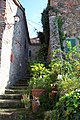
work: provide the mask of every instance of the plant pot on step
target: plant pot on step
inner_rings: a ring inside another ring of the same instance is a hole
[[[32,100],[32,110],[33,112],[37,112],[39,109],[40,105],[40,101],[38,100],[34,100],[36,99]]]
[[[46,90],[44,89],[32,89],[32,96],[35,97],[39,97],[43,96],[46,92]]]

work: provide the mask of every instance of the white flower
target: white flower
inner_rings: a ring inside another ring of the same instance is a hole
[[[62,79],[62,75],[59,74],[57,78],[58,79]]]

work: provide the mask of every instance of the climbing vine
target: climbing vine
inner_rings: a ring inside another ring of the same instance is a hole
[[[47,57],[48,50],[49,40],[50,33],[49,30],[49,18],[48,14],[50,7],[48,4],[47,7],[43,10],[42,15],[41,21],[42,23],[43,28],[43,32],[38,32],[38,36],[40,39],[41,43],[41,47],[38,53],[38,59],[42,62],[44,63],[46,61]]]
[[[56,17],[58,26],[59,35],[61,47],[61,50],[65,49],[63,47],[63,41],[65,40],[66,34],[65,36],[62,30],[63,21],[62,20],[60,16],[57,15],[60,13],[59,9],[57,9],[53,7],[52,7],[48,4],[46,8],[43,10],[42,15],[41,21],[43,26],[43,32],[38,32],[38,37],[40,38],[41,44],[41,48],[38,54],[40,60],[42,61],[46,59],[47,57],[49,43],[50,35],[49,20],[49,12],[50,10],[55,13],[56,13]],[[44,52],[46,49],[46,53],[44,54],[43,50]]]
[[[57,16],[57,14],[59,11],[60,10],[53,8],[55,7],[51,7],[48,3],[47,7],[43,10],[41,21],[43,26],[43,31],[45,38],[45,43],[48,44],[49,42],[50,33],[49,22],[49,11],[51,10],[53,10],[51,11],[56,13]]]
[[[59,36],[61,47],[62,52],[64,50],[63,43],[63,42],[67,36],[68,35],[64,34],[63,30],[62,32],[62,27],[63,23],[62,19],[59,15],[57,18],[58,26]]]
[[[49,36],[50,36],[49,32],[50,34],[49,29],[49,18],[48,14],[50,7],[51,6],[47,5],[46,9],[43,10],[41,21],[43,26],[43,31],[45,38],[45,43],[48,44],[49,42]]]

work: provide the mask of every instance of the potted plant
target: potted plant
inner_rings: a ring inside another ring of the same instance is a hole
[[[22,97],[21,101],[24,105],[27,110],[30,106],[30,96],[26,94],[23,94]]]
[[[50,86],[47,86],[47,82],[46,82],[45,78],[41,78],[37,77],[39,78],[32,78],[29,85],[31,85],[32,90],[31,88],[32,94],[32,96],[35,97],[39,97],[45,94],[47,89],[49,88],[46,88]]]
[[[51,67],[47,68],[42,64],[38,63],[36,64],[35,62],[35,64],[31,66],[32,73],[33,77],[31,78],[29,82],[29,86],[31,90],[31,93],[33,97],[38,97],[42,96],[46,93],[51,93],[51,95],[56,94],[57,94],[57,90],[53,90],[53,86],[50,86],[55,84],[53,83],[55,83],[57,79],[57,75],[53,69],[53,68],[54,67],[50,68]],[[55,89],[57,89],[56,86],[55,87],[54,85]]]
[[[36,63],[35,64],[31,66],[32,74],[33,77],[31,78],[29,82],[29,86],[31,90],[32,94],[32,96],[39,97],[43,95],[44,95],[44,94],[49,87],[50,85],[50,80],[48,80],[49,78],[49,71],[50,73],[49,69],[48,69],[43,65],[45,64]]]

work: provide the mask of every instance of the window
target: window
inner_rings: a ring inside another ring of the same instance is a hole
[[[76,38],[66,38],[66,43],[68,40],[71,47],[72,49],[75,45],[76,47]],[[65,49],[67,53],[69,50],[67,43],[66,44]]]
[[[31,57],[31,50],[29,50],[29,57]]]

